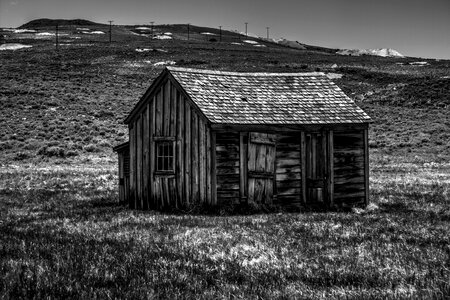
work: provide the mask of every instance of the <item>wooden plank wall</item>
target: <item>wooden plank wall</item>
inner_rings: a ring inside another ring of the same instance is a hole
[[[123,154],[123,162],[124,182],[124,186],[123,203],[128,203],[130,195],[130,156],[129,147]]]
[[[334,143],[334,202],[338,205],[348,205],[363,204],[365,201],[365,177],[364,170],[365,164],[364,137],[363,130],[341,132],[335,130],[333,135]]]
[[[119,201],[120,203],[124,202],[125,198],[125,193],[124,180],[125,182],[124,175],[124,154],[121,152],[119,152],[118,155],[118,168],[119,188]]]
[[[131,208],[148,209],[186,208],[200,204],[215,205],[214,193],[212,189],[213,177],[211,148],[212,142],[212,133],[206,120],[199,112],[197,108],[178,90],[177,86],[167,79],[160,87],[147,104],[133,120],[130,126],[130,198],[129,203]],[[155,173],[155,142],[154,137],[170,137],[175,139],[175,156],[174,160],[175,172],[162,174]]]
[[[130,182],[130,161],[129,148],[125,149],[121,149],[118,153],[118,163],[119,169],[118,167],[119,187],[119,203],[128,203],[129,196]]]
[[[129,200],[129,205],[130,209],[135,207],[136,193],[136,132],[134,124],[130,124],[129,127],[130,152],[130,192],[128,200]]]
[[[301,167],[301,158],[300,139],[301,135],[298,133],[281,133],[277,135],[276,154],[276,203],[283,205],[300,205],[302,200]]]
[[[239,202],[240,190],[240,172],[239,168],[240,162],[239,158],[240,154],[239,143],[240,145],[240,136],[238,132],[216,132],[216,149],[215,156],[216,154],[217,190],[217,200],[219,205],[230,203],[235,203]]]

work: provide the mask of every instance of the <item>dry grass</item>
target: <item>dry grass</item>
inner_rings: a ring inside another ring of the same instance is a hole
[[[426,162],[418,158],[410,160],[374,155],[372,160],[371,197],[373,203],[367,210],[349,213],[260,214],[247,216],[174,215],[129,210],[117,205],[114,165],[77,167],[63,166],[52,168],[28,165],[0,169],[0,212],[0,298],[34,297],[117,298],[259,298],[354,298],[446,298],[450,296],[450,213],[449,206],[450,164]]]

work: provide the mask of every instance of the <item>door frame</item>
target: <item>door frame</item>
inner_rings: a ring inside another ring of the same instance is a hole
[[[314,134],[321,133],[323,137],[323,142],[322,140],[325,161],[324,162],[323,170],[324,172],[323,203],[327,208],[334,205],[334,177],[333,166],[334,162],[333,147],[333,130],[318,130],[314,131],[301,131],[301,158],[302,164],[301,168],[302,178],[302,201],[304,205],[308,205],[315,204],[308,197],[307,167],[307,134]]]
[[[276,135],[278,135],[274,132],[260,131],[249,131],[244,132],[239,132],[239,145],[240,167],[239,165],[240,173],[240,203],[249,203],[249,184],[250,178],[264,178],[268,180],[271,179],[272,181],[272,199],[269,200],[272,202],[275,200],[276,196],[275,191],[276,193]],[[269,173],[261,172],[261,174],[256,174],[260,172],[253,172],[249,171],[249,149],[251,141],[250,142],[252,133],[261,134],[265,134],[272,135],[273,140],[269,143],[263,142],[265,141],[260,141],[254,144],[267,144],[273,145],[273,172]]]

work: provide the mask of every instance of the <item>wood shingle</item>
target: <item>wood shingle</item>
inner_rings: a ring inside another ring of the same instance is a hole
[[[167,67],[170,73],[212,123],[225,124],[338,124],[366,123],[370,121],[370,117],[361,109],[335,84],[322,73],[250,73],[224,72],[174,67]]]

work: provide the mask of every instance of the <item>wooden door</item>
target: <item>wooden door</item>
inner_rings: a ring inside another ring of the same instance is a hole
[[[248,145],[248,202],[265,203],[271,203],[273,196],[275,172],[275,135],[264,133],[257,133],[253,132],[249,134]]]
[[[327,186],[327,176],[326,172],[327,160],[326,154],[327,144],[326,134],[322,132],[318,133],[305,133],[306,143],[306,195],[308,204],[325,204],[327,195],[326,196]]]

